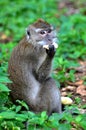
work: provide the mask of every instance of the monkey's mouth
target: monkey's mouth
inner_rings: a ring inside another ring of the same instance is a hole
[[[58,44],[54,42],[51,44],[56,48],[58,48]],[[43,45],[43,48],[47,49],[48,51],[49,49],[49,45]]]

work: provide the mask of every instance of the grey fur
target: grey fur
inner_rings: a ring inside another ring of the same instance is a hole
[[[53,58],[50,58],[43,46],[36,43],[36,41],[34,41],[35,43],[34,45],[33,40],[31,42],[31,38],[29,39],[28,40],[26,35],[14,49],[12,53],[11,57],[9,61],[8,71],[10,79],[14,82],[11,84],[9,84],[9,88],[11,89],[11,94],[14,101],[17,99],[24,100],[29,106],[32,111],[36,112],[47,111],[47,112],[49,116],[52,112],[56,112],[61,113],[61,99],[60,92],[54,81],[50,76],[52,68],[52,62]],[[33,35],[32,37],[34,37]]]

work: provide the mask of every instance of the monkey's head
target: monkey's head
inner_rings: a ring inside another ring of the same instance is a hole
[[[27,28],[27,40],[30,41],[28,40],[33,41],[31,42],[35,45],[36,44],[37,45],[38,44],[43,46],[44,45],[50,45],[54,43],[52,42],[56,42],[57,38],[56,37],[56,32],[53,27],[54,26],[52,26],[48,23],[45,21],[41,19],[39,19],[39,20],[32,24]]]

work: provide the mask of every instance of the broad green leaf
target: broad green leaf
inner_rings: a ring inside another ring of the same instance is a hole
[[[16,114],[15,118],[16,120],[24,122],[25,121],[28,119],[28,115],[26,114]]]
[[[17,100],[15,101],[18,103],[22,106],[26,108],[26,110],[30,110],[29,109],[28,105],[23,101]]]
[[[43,111],[41,114],[41,118],[46,119],[48,118],[46,111]]]
[[[0,115],[0,119],[15,119],[16,113],[12,111],[7,111],[5,112],[1,112]]]
[[[62,124],[60,124],[58,128],[58,130],[71,130],[71,128],[72,128],[70,124],[66,123]]]
[[[0,92],[9,92],[10,91],[6,85],[1,83],[0,84]]]
[[[13,130],[21,130],[21,128],[19,127],[13,127]]]
[[[9,80],[8,77],[2,76],[0,76],[0,82],[3,83],[11,83],[13,82]]]
[[[16,106],[16,111],[17,113],[21,110],[22,106],[18,105],[20,106]]]

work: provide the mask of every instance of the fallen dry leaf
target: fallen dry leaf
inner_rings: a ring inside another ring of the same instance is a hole
[[[82,65],[80,66],[86,65],[86,61],[80,61],[78,62]]]
[[[82,114],[86,113],[86,109],[81,109],[79,108],[80,113]]]
[[[1,39],[3,40],[7,39],[7,36],[4,34],[2,34]]]
[[[76,87],[74,86],[68,86],[66,87],[61,89],[62,92],[67,91],[71,91],[75,90]]]
[[[67,86],[66,89],[71,91],[75,89],[75,86]]]
[[[76,93],[81,95],[82,96],[86,96],[86,86],[82,85],[81,85],[76,89]]]
[[[78,86],[83,84],[83,80],[80,80],[76,82],[66,82],[70,85],[73,85]]]
[[[63,96],[67,96],[67,92],[61,92],[62,97]]]
[[[1,32],[0,33],[0,42],[3,43],[7,43],[12,40],[12,37],[9,37],[5,34]]]
[[[64,88],[61,89],[62,92],[66,91],[66,87]]]

